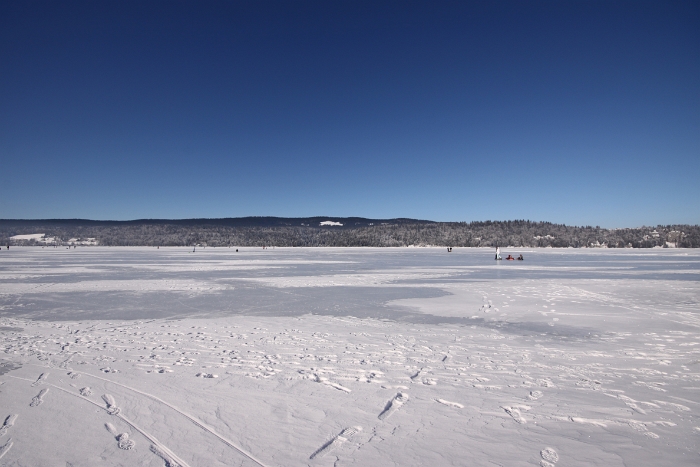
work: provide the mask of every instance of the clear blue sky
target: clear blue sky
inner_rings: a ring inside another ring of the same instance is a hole
[[[700,1],[482,1],[478,2],[286,1],[217,2],[213,1],[93,1],[4,1],[0,6],[0,218],[76,218],[109,219],[316,215],[421,218],[441,221],[526,219],[610,227],[700,222]]]

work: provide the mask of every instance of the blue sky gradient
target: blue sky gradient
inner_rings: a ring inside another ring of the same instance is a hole
[[[325,215],[381,218],[410,217],[443,221],[529,219],[571,224],[622,227],[676,223],[700,224],[700,2],[533,1],[472,2],[280,1],[225,2],[25,1],[0,3],[0,106],[1,218],[78,218],[109,219]]]

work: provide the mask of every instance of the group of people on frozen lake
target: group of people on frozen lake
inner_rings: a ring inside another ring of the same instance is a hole
[[[523,255],[521,254],[516,258],[509,254],[505,259],[508,260],[524,260]],[[496,253],[495,260],[500,260],[504,259],[501,256],[500,251],[500,247],[496,246]]]

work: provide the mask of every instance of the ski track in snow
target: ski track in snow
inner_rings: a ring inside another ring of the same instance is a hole
[[[159,448],[160,452],[167,453],[167,454],[173,463],[173,467],[190,467],[187,463],[183,461],[174,454],[164,445],[151,435],[137,426],[118,411],[109,411],[109,405],[105,407],[85,397],[62,388],[53,384],[47,383],[50,386],[70,395],[92,404],[104,410],[109,414],[119,418],[134,429],[140,433],[150,442],[155,446]],[[114,402],[113,396],[106,395],[102,398],[106,401],[110,400]],[[32,381],[27,379],[10,375],[11,378],[28,381]],[[47,387],[41,391],[48,391]]]
[[[13,442],[12,438],[10,438],[1,446],[0,447],[0,459],[11,449],[14,443]]]
[[[87,373],[85,375],[117,385],[134,392],[147,397],[160,403],[168,407],[189,420],[200,428],[212,434],[225,444],[237,451],[241,454],[262,467],[266,466],[259,460],[236,445],[231,441],[221,436],[214,430],[196,419],[192,416],[182,411],[176,407],[153,395],[122,384],[115,381],[103,378]],[[113,403],[113,398],[108,395],[103,396],[106,402],[110,399]],[[108,402],[108,409],[113,405]]]

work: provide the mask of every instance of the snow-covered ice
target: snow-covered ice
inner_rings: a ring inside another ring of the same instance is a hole
[[[642,250],[509,249],[501,254],[524,254],[525,262],[494,262],[491,249],[396,248],[374,249],[222,248],[63,248],[15,247],[0,252],[0,423],[0,466],[319,466],[432,465],[487,466],[696,466],[700,459],[700,251],[678,249]]]

